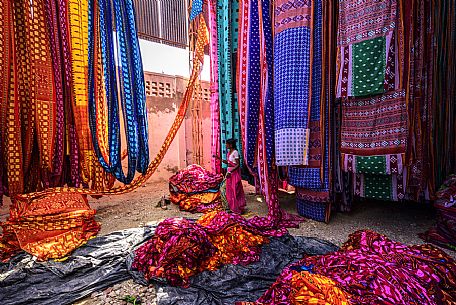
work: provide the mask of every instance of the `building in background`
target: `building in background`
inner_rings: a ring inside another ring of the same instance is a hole
[[[190,62],[189,37],[188,0],[133,0],[135,6],[137,27],[144,67],[149,125],[149,137],[150,155],[152,160],[159,150],[173,122],[185,91],[191,67]],[[152,177],[152,181],[166,180],[179,169],[194,163],[210,168],[210,120],[210,59],[206,54],[205,62],[201,76],[201,90],[188,109],[186,118],[165,157],[157,171]],[[203,130],[207,131],[205,137]]]

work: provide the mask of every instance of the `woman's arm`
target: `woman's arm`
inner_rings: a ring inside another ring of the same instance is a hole
[[[233,168],[230,170],[228,170],[227,174],[232,174],[230,173],[236,170],[240,167],[240,160],[241,159],[237,158],[235,159],[235,163],[229,162],[229,165]]]

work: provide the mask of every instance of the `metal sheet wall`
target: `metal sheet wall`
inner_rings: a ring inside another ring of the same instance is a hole
[[[138,34],[140,38],[148,40],[162,43],[182,48],[186,48],[188,44],[187,0],[133,0],[135,6],[137,27]]]

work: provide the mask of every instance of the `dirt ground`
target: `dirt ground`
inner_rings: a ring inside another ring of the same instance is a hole
[[[435,223],[435,216],[431,206],[413,203],[396,203],[363,201],[355,203],[351,213],[333,213],[329,225],[306,219],[300,226],[289,230],[291,234],[316,237],[327,240],[339,245],[346,241],[349,234],[360,229],[370,229],[386,235],[393,239],[406,244],[420,244],[424,242],[417,235],[429,228]],[[101,223],[101,236],[115,231],[135,227],[143,226],[148,223],[157,222],[169,217],[179,217],[198,218],[200,215],[180,211],[177,206],[170,204],[166,210],[156,206],[162,196],[168,194],[168,182],[159,182],[148,184],[129,194],[116,196],[108,196],[98,199],[89,198],[90,205],[97,210],[96,220]],[[143,287],[134,283],[130,280],[116,285],[103,291],[94,293],[89,297],[74,304],[75,305],[90,305],[103,304],[114,305],[119,304],[128,304],[119,299],[130,293],[141,296],[144,304],[156,305],[156,294],[153,286]],[[255,195],[254,187],[244,184],[247,200],[248,216],[261,215],[267,215],[267,206],[261,197]],[[280,197],[281,206],[289,212],[296,213],[294,195],[282,193]],[[6,220],[10,203],[7,197],[4,206],[0,208],[0,221]],[[456,252],[447,251],[452,257],[456,258]]]
[[[370,229],[386,235],[395,240],[408,244],[418,244],[423,242],[417,234],[423,232],[433,225],[435,221],[435,217],[431,207],[415,203],[399,203],[362,201],[355,203],[351,213],[333,213],[329,224],[320,223],[311,220],[307,220],[301,224],[299,228],[290,229],[290,234],[318,237],[340,245],[345,241],[350,233],[360,229]],[[201,215],[179,211],[178,207],[172,204],[165,210],[156,206],[161,197],[168,194],[168,185],[165,181],[156,183],[150,183],[129,194],[114,196],[107,196],[100,199],[89,198],[90,205],[97,210],[96,220],[102,224],[100,235],[104,235],[114,231],[141,226],[149,222],[157,222],[169,217],[182,217],[197,218]],[[248,216],[255,215],[267,215],[267,206],[261,197],[256,196],[252,186],[244,184],[247,200],[247,207],[250,212]],[[293,195],[282,194],[280,199],[282,207],[289,212],[296,213],[296,208]],[[6,198],[4,206],[0,208],[0,221],[4,221],[8,215],[9,199]],[[456,257],[456,253],[450,251],[448,252]]]

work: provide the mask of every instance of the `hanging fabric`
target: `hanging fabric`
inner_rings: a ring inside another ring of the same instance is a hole
[[[210,42],[209,46],[210,52],[210,65],[211,73],[210,71],[211,85],[211,101],[210,105],[211,113],[211,156],[221,156],[220,120],[220,106],[219,101],[218,78],[218,39],[217,16],[216,1],[208,1],[209,20]],[[219,158],[213,158],[211,160],[212,171],[216,173],[221,173],[221,162]]]
[[[239,114],[236,89],[234,77],[236,74],[236,63],[238,43],[238,26],[239,2],[228,0],[216,0],[218,9],[217,11],[218,53],[218,74],[220,114],[220,148],[222,156],[227,156],[227,151],[225,146],[226,140],[234,138],[241,142],[240,126],[239,121]],[[238,150],[242,152],[243,148],[238,146]],[[243,163],[243,158],[241,153],[241,167]],[[227,164],[222,164],[222,167],[226,168]]]
[[[178,131],[185,117],[186,112],[194,90],[196,82],[200,74],[204,60],[204,48],[209,44],[209,36],[207,27],[203,17],[201,15],[198,28],[197,42],[194,55],[192,71],[188,85],[181,104],[179,108],[175,119],[171,127],[165,140],[156,156],[149,165],[144,175],[137,176],[130,184],[114,187],[110,189],[96,190],[68,187],[63,187],[49,188],[42,191],[29,194],[16,195],[17,200],[27,200],[30,202],[38,198],[44,198],[54,193],[63,192],[69,192],[89,195],[93,196],[110,195],[118,195],[128,193],[138,188],[146,182],[151,177],[158,167],[163,159]]]
[[[89,5],[89,120],[94,150],[101,164],[106,171],[113,174],[120,181],[128,185],[133,180],[136,171],[145,174],[149,160],[147,114],[145,100],[145,88],[141,57],[135,25],[134,12],[131,1],[120,0],[110,1],[103,0],[97,1],[91,0]],[[108,111],[109,158],[106,159],[101,150],[99,141],[96,135],[97,123],[96,108],[105,101],[96,98],[96,77],[104,77],[104,86]],[[122,109],[127,139],[128,161],[128,171],[126,177],[122,169],[121,156],[119,101]],[[101,47],[103,76],[97,75],[98,71],[94,70],[98,43]],[[99,42],[94,40],[97,30],[100,34]],[[116,36],[115,43],[113,37],[113,24],[115,24]],[[99,17],[99,28],[93,21]],[[113,52],[117,46],[117,55]]]

